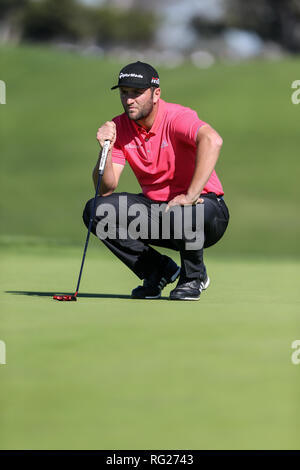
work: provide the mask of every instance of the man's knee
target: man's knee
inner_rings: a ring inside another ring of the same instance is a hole
[[[96,216],[97,210],[101,204],[109,204],[114,207],[115,211],[117,209],[119,194],[117,193],[112,193],[111,195],[107,196],[98,196],[96,200],[96,204],[94,217]],[[90,219],[92,215],[94,207],[94,199],[90,199],[86,204],[83,213],[83,220],[86,226],[88,227]]]
[[[82,217],[85,225],[88,227],[90,219],[92,212],[93,205],[94,201],[94,199],[90,199],[86,204],[84,209]]]

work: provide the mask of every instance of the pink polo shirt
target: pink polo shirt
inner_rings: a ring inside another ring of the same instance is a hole
[[[207,123],[200,120],[196,112],[189,108],[176,104],[166,102],[160,99],[158,111],[152,127],[148,132],[127,117],[125,113],[114,118],[117,131],[117,138],[112,153],[112,162],[124,165],[128,161],[142,189],[143,194],[152,200],[161,201],[168,201],[176,196],[187,192],[194,172],[196,152],[196,138],[199,128]],[[214,170],[201,194],[213,192],[219,195],[224,195],[222,186]]]

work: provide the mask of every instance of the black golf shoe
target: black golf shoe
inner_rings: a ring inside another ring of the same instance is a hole
[[[178,277],[180,273],[180,267],[170,258],[164,255],[161,266],[154,271],[150,276],[143,281],[143,286],[139,286],[134,289],[131,294],[131,297],[135,299],[157,299],[161,297],[161,292],[164,287],[168,284],[174,282]]]
[[[210,280],[208,275],[204,281],[196,279],[192,280],[179,280],[178,284],[177,284],[176,288],[171,291],[169,299],[172,300],[199,300],[202,291],[206,289],[210,285]]]

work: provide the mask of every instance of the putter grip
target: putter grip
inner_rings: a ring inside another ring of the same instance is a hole
[[[99,166],[99,173],[102,175],[104,171],[106,161],[109,149],[110,143],[110,141],[109,140],[105,140],[104,145],[102,149],[102,151]]]

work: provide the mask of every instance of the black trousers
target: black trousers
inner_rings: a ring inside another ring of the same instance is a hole
[[[186,240],[183,232],[181,239],[175,238],[171,226],[171,230],[169,239],[163,239],[161,236],[161,220],[157,218],[156,222],[159,226],[159,238],[154,239],[141,237],[133,239],[129,236],[120,235],[124,217],[120,217],[120,213],[119,206],[120,196],[126,196],[127,206],[127,213],[126,222],[130,223],[134,217],[129,215],[130,209],[134,204],[143,205],[146,217],[150,226],[153,221],[153,214],[151,210],[151,206],[159,203],[146,197],[142,194],[134,194],[123,192],[121,193],[113,193],[108,196],[98,196],[96,204],[97,209],[95,213],[99,213],[100,205],[109,204],[115,208],[116,218],[112,222],[115,226],[115,235],[101,240],[111,251],[115,255],[124,263],[141,279],[148,277],[155,267],[159,266],[163,256],[152,246],[158,246],[173,249],[180,252],[181,264],[181,278],[205,280],[206,274],[206,269],[203,260],[203,249],[213,245],[218,242],[223,235],[227,227],[229,220],[229,212],[227,207],[223,198],[219,198],[213,193],[201,196],[204,200],[204,244],[202,248],[197,250],[186,249]],[[84,223],[88,227],[94,200],[92,199],[87,202],[83,214]],[[97,224],[106,217],[106,219],[108,214],[106,211],[105,215],[95,216],[93,220],[92,229],[92,234],[97,235]],[[177,210],[183,210],[183,206],[178,206]],[[192,206],[192,211],[196,211],[196,206]]]

